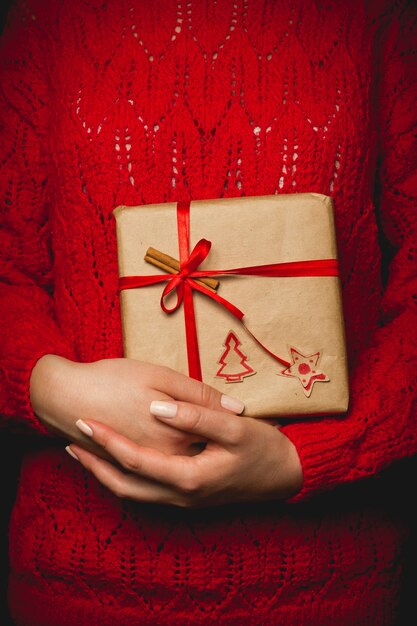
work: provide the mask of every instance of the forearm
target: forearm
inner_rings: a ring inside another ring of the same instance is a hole
[[[50,297],[42,288],[35,286],[12,286],[8,284],[0,284],[0,298],[2,302],[2,313],[0,321],[0,411],[3,423],[13,430],[35,431],[46,435],[46,430],[33,410],[30,397],[30,379],[32,372],[38,361],[48,352],[67,357],[73,356],[72,349],[53,318],[53,303]]]
[[[346,417],[325,418],[286,425],[282,430],[293,442],[299,453],[305,477],[303,489],[298,498],[303,498],[338,485],[375,475],[390,464],[400,459],[417,453],[417,414],[416,401],[417,379],[417,316],[410,311],[399,316],[384,328],[375,333],[372,346],[363,352],[359,365],[352,374],[351,385],[351,406]]]

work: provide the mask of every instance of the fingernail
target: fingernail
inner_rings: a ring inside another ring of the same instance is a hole
[[[244,403],[240,400],[236,398],[229,396],[225,394],[222,394],[221,399],[221,405],[226,409],[238,414],[242,413],[245,407]]]
[[[69,455],[73,457],[75,460],[79,461],[79,459],[77,455],[75,453],[70,447],[71,446],[67,446],[65,449]]]
[[[76,425],[79,429],[82,432],[86,435],[90,437],[94,436],[93,435],[93,431],[90,426],[89,426],[82,420],[80,419],[76,421]]]
[[[169,402],[161,401],[152,401],[150,407],[150,411],[153,415],[161,417],[172,418],[176,416],[178,407],[177,408],[177,404]]]

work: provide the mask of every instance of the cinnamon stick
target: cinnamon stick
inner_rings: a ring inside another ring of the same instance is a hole
[[[180,271],[180,264],[178,260],[152,247],[149,247],[144,258],[144,260],[163,270],[168,273],[175,274]],[[210,290],[215,292],[219,285],[219,281],[213,278],[205,277],[199,278],[192,278],[198,283],[203,285]]]

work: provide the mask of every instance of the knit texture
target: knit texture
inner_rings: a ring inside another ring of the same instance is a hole
[[[417,238],[416,9],[407,0],[295,1],[221,0],[111,0],[103,2],[29,0],[17,3],[3,37],[0,89],[3,133],[1,167],[1,222],[0,411],[7,426],[33,437],[35,451],[25,458],[10,530],[11,552],[10,604],[17,624],[44,625],[270,624],[291,626],[396,625],[405,530],[396,513],[378,508],[365,488],[368,478],[417,451]],[[43,354],[52,353],[83,361],[122,356],[114,207],[190,199],[309,192],[332,195],[335,207],[353,400],[347,417],[298,420],[282,428],[297,446],[304,472],[304,489],[290,502],[189,512],[120,501],[68,456],[35,416],[29,401],[29,379],[34,364]],[[386,276],[382,270],[386,253],[393,257]]]

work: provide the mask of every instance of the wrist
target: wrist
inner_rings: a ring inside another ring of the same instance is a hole
[[[287,485],[288,489],[287,498],[295,497],[301,490],[303,485],[303,473],[300,458],[296,448],[292,441],[282,433],[283,437],[285,437],[287,448],[287,453],[285,465],[285,473],[288,479]]]
[[[39,358],[32,370],[30,378],[30,400],[34,413],[41,419],[47,415],[49,406],[54,403],[53,400],[60,379],[62,380],[61,372],[64,367],[72,363],[71,361],[63,357],[51,354],[47,354]]]

